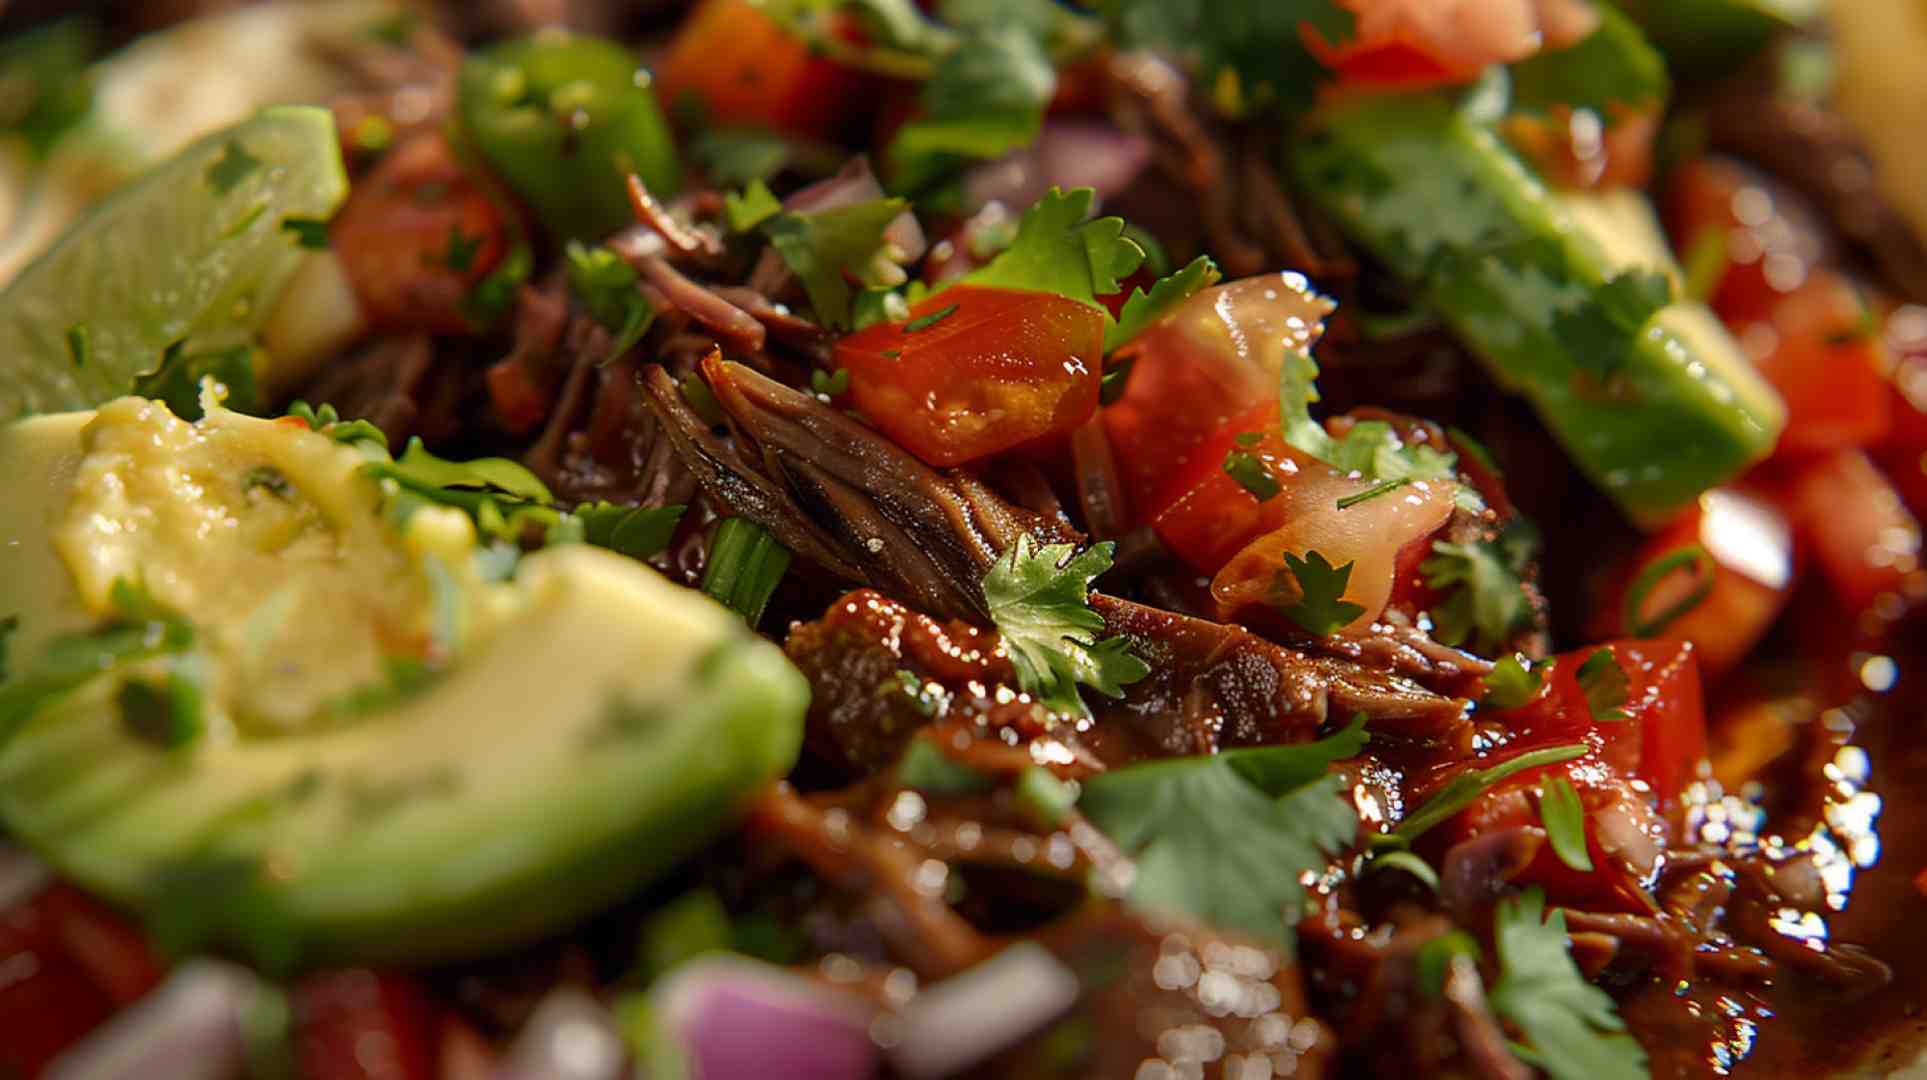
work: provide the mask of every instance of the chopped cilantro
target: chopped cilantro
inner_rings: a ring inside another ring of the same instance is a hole
[[[849,329],[853,323],[853,295],[847,274],[867,286],[895,285],[903,281],[901,269],[888,260],[884,235],[888,227],[909,205],[901,198],[880,198],[813,212],[781,211],[760,220],[758,226],[804,286],[818,323],[833,329]]]
[[[291,217],[282,220],[281,229],[293,235],[298,245],[303,248],[313,250],[326,250],[329,246],[329,224],[326,220],[314,218]]]
[[[187,653],[196,645],[197,634],[190,622],[157,602],[142,586],[122,578],[115,582],[109,596],[117,615],[97,630],[59,635],[43,645],[35,662],[16,679],[0,689],[0,744],[40,709],[97,676],[127,663]]]
[[[0,683],[4,683],[9,678],[8,657],[7,653],[9,637],[18,630],[20,620],[18,614],[12,614],[0,619]]]
[[[70,361],[76,369],[84,369],[91,358],[91,333],[85,324],[77,324],[67,329],[65,338]]]
[[[977,770],[953,760],[932,738],[913,738],[896,766],[896,781],[903,787],[942,797],[959,797],[984,793],[995,787],[992,778]]]
[[[1608,723],[1626,720],[1628,715],[1623,708],[1629,700],[1630,683],[1626,672],[1610,648],[1600,648],[1587,657],[1577,671],[1576,680],[1583,694],[1591,717],[1597,723]]]
[[[1102,375],[1100,383],[1100,405],[1110,405],[1121,399],[1128,389],[1130,377],[1137,358],[1133,355],[1124,357],[1114,363]]]
[[[1114,699],[1123,695],[1123,687],[1149,674],[1150,666],[1129,652],[1129,643],[1121,637],[1101,639],[1097,636],[1104,628],[1104,619],[1089,607],[1088,585],[1112,565],[1113,543],[1096,544],[1073,556],[1072,544],[1036,546],[1028,534],[1020,534],[1017,542],[985,574],[983,589],[988,609],[1016,672],[1020,687],[1051,708],[1072,714],[1089,715],[1077,689],[1080,683]]]
[[[261,167],[262,161],[247,151],[238,139],[230,137],[223,145],[222,156],[206,169],[206,179],[217,195],[225,196],[252,173]]]
[[[724,200],[724,217],[732,232],[741,233],[751,231],[769,219],[783,213],[783,206],[759,177],[750,181],[741,193],[726,193]]]
[[[1448,645],[1465,645],[1487,656],[1502,651],[1518,633],[1530,626],[1534,617],[1531,602],[1524,589],[1522,576],[1536,551],[1536,534],[1522,521],[1515,521],[1497,541],[1480,540],[1467,544],[1436,541],[1431,555],[1420,566],[1427,586],[1445,593],[1445,601],[1432,611],[1435,638]]]
[[[850,371],[846,368],[838,368],[831,372],[826,372],[820,369],[811,370],[811,390],[822,398],[834,398],[848,392],[850,384]]]
[[[922,114],[899,128],[885,153],[895,189],[913,192],[925,190],[972,159],[990,160],[1031,143],[1041,130],[1044,111],[1056,89],[1056,72],[1043,43],[1022,25],[978,27],[963,35],[958,44],[939,60],[921,95]]]
[[[1577,743],[1543,748],[1520,754],[1496,765],[1482,770],[1466,770],[1451,779],[1420,807],[1405,818],[1392,832],[1373,838],[1376,847],[1409,847],[1419,836],[1458,813],[1488,789],[1511,776],[1528,769],[1560,763],[1578,758],[1589,752],[1586,745]]]
[[[565,252],[569,285],[589,312],[613,336],[613,343],[603,362],[610,362],[620,357],[638,342],[654,321],[655,311],[638,287],[638,273],[614,251],[601,247],[587,248],[571,240]]]
[[[1544,114],[1557,107],[1591,111],[1608,127],[1631,113],[1662,110],[1671,87],[1664,60],[1629,19],[1609,5],[1598,5],[1595,9],[1600,23],[1592,33],[1566,48],[1541,52],[1511,67],[1511,108],[1515,113]]]
[[[1222,463],[1222,471],[1232,478],[1249,494],[1260,503],[1266,502],[1280,494],[1283,488],[1264,460],[1247,450],[1233,449],[1227,453]]]
[[[960,304],[953,303],[930,313],[907,322],[902,329],[904,333],[918,333],[928,330],[954,315],[959,310]]]
[[[1354,35],[1354,16],[1339,0],[1106,0],[1096,5],[1111,24],[1121,47],[1149,49],[1185,59],[1219,111],[1236,116],[1276,108],[1293,109],[1308,107],[1329,73],[1316,61],[1305,41],[1310,33],[1335,46]]]
[[[1289,604],[1281,604],[1280,611],[1308,633],[1318,637],[1328,636],[1366,613],[1363,606],[1342,599],[1355,564],[1350,562],[1335,568],[1322,553],[1314,550],[1301,557],[1287,551],[1283,556],[1285,571],[1279,574],[1280,594],[1295,597]],[[1284,581],[1287,572],[1295,585]]]
[[[552,504],[553,498],[546,485],[524,466],[507,458],[493,457],[458,462],[441,458],[427,451],[419,437],[411,437],[400,458],[388,463],[373,463],[368,468],[373,475],[394,480],[403,487],[431,497],[461,490],[493,492],[544,505]]]
[[[1519,897],[1500,901],[1495,912],[1494,936],[1501,974],[1487,996],[1492,1009],[1524,1037],[1525,1045],[1513,1048],[1527,1061],[1545,1070],[1555,1080],[1642,1080],[1647,1076],[1646,1055],[1628,1033],[1610,995],[1585,980],[1570,955],[1564,912],[1555,910],[1544,921],[1544,892],[1535,886]]]
[[[1097,298],[1122,291],[1121,280],[1136,271],[1145,258],[1142,248],[1124,236],[1124,222],[1114,216],[1087,221],[1095,194],[1091,188],[1080,188],[1067,192],[1054,188],[1023,214],[1011,246],[961,281],[975,285],[1054,293],[1103,309]]]
[[[1148,292],[1141,288],[1134,289],[1121,310],[1116,322],[1108,328],[1104,347],[1107,354],[1117,349],[1156,323],[1190,297],[1217,282],[1222,274],[1209,256],[1200,256],[1186,266],[1155,281]],[[1128,229],[1125,240],[1143,246]]]
[[[1322,872],[1330,857],[1350,846],[1356,838],[1357,818],[1331,765],[1361,752],[1368,738],[1361,717],[1339,733],[1314,743],[1235,750],[1216,755],[1155,761],[1099,773],[1084,780],[1078,808],[1136,861],[1126,901],[1141,909],[1182,913],[1216,927],[1245,932],[1288,952],[1292,946],[1291,926],[1305,902],[1304,877]]]
[[[1397,870],[1406,873],[1434,892],[1438,891],[1440,880],[1436,870],[1421,857],[1410,851],[1399,849],[1390,849],[1377,854],[1366,863],[1364,869],[1367,873]]]
[[[470,236],[458,224],[451,227],[443,253],[430,259],[458,273],[465,273],[471,269],[484,238],[481,234]]]
[[[1279,387],[1280,429],[1287,442],[1301,451],[1340,470],[1356,473],[1379,482],[1455,481],[1456,457],[1427,445],[1403,443],[1389,423],[1377,420],[1354,423],[1342,438],[1335,438],[1311,415],[1310,406],[1320,400],[1316,385],[1319,368],[1307,349],[1287,352],[1281,366]],[[1483,509],[1483,503],[1472,489],[1460,485],[1455,488],[1455,500],[1473,512]]]
[[[1550,845],[1560,861],[1573,870],[1584,873],[1592,871],[1593,865],[1587,847],[1586,826],[1586,811],[1575,788],[1565,776],[1555,774],[1545,780],[1539,798],[1540,814]]]
[[[1483,708],[1508,709],[1523,706],[1536,697],[1543,684],[1543,675],[1519,654],[1511,654],[1502,658],[1495,664],[1492,672],[1483,679],[1484,695],[1479,702]]]
[[[324,403],[318,408],[311,406],[304,400],[297,400],[290,405],[287,416],[303,420],[311,430],[325,434],[337,442],[346,445],[362,442],[374,443],[384,449],[388,446],[386,434],[368,420],[342,421],[334,406]]]
[[[1590,291],[1589,302],[1554,316],[1553,332],[1570,346],[1570,353],[1583,371],[1602,381],[1616,374],[1636,347],[1639,333],[1651,318],[1673,301],[1673,282],[1666,274],[1652,270],[1625,270]]]
[[[183,652],[168,658],[158,682],[145,674],[133,676],[123,683],[117,695],[123,723],[138,737],[161,749],[173,749],[189,744],[201,734],[205,725],[204,711],[208,665],[199,653]]]

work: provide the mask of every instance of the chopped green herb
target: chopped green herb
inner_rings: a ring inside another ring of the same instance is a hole
[[[217,195],[225,196],[252,173],[261,167],[263,161],[248,152],[238,139],[228,138],[223,147],[222,156],[209,166],[206,173],[206,179]]]
[[[1020,687],[1054,710],[1080,715],[1089,715],[1077,689],[1080,684],[1113,698],[1123,695],[1123,687],[1148,675],[1151,668],[1129,651],[1129,642],[1120,637],[1098,638],[1105,620],[1089,606],[1088,589],[1092,581],[1112,566],[1113,543],[1096,544],[1074,555],[1072,544],[1036,546],[1028,534],[1019,534],[1018,541],[988,570],[982,584],[989,612],[1016,671]]]
[[[656,311],[638,287],[639,274],[615,252],[603,247],[588,248],[572,240],[565,251],[570,286],[591,314],[613,337],[612,346],[602,362],[610,362],[620,357],[639,341],[654,321]]]
[[[724,414],[713,393],[697,372],[691,371],[683,376],[678,385],[684,400],[697,415],[712,427],[723,423]]]
[[[471,267],[483,241],[482,235],[469,236],[457,225],[450,229],[446,245],[442,253],[437,256],[423,256],[426,261],[439,263],[458,273],[466,273]]]
[[[1416,960],[1420,986],[1430,996],[1436,998],[1442,996],[1445,982],[1453,965],[1463,959],[1476,965],[1481,952],[1477,940],[1464,931],[1454,929],[1434,938],[1420,947]]]
[[[1043,114],[1056,88],[1056,73],[1044,43],[1030,28],[1019,25],[972,27],[936,64],[921,94],[921,114],[899,128],[885,152],[894,186],[903,191],[924,192],[970,161],[994,159],[1033,142],[1041,129]]]
[[[1263,459],[1247,451],[1235,449],[1227,453],[1222,463],[1222,470],[1235,481],[1258,502],[1263,503],[1280,494],[1283,488]]]
[[[1358,755],[1368,739],[1362,722],[1356,719],[1346,730],[1316,743],[1244,749],[1218,755],[1155,761],[1096,774],[1084,780],[1078,808],[1136,861],[1127,901],[1140,909],[1183,913],[1208,925],[1245,932],[1288,952],[1292,946],[1292,926],[1305,900],[1304,877],[1321,873],[1330,858],[1356,841],[1357,820],[1339,777],[1329,774],[1331,763]]]
[[[719,524],[710,545],[701,590],[738,613],[753,628],[760,620],[770,598],[786,573],[791,560],[791,552],[762,526],[743,518],[729,518]]]
[[[1487,655],[1503,651],[1513,638],[1533,623],[1533,608],[1522,578],[1537,549],[1537,534],[1521,520],[1516,520],[1497,541],[1480,540],[1466,545],[1437,540],[1420,569],[1428,586],[1445,594],[1445,601],[1432,611],[1435,638],[1448,645],[1468,644],[1474,651]]]
[[[732,232],[742,233],[750,231],[783,212],[782,204],[758,177],[751,180],[741,194],[725,193],[724,218]]]
[[[304,248],[314,250],[326,250],[329,246],[329,223],[323,219],[292,217],[282,220],[281,228],[294,236],[298,245]]]
[[[828,372],[818,369],[811,371],[811,384],[813,392],[825,398],[832,398],[840,396],[848,392],[850,384],[850,371],[846,368],[838,368],[833,372]]]
[[[1134,273],[1144,260],[1144,251],[1123,235],[1125,222],[1114,216],[1087,221],[1095,194],[1091,188],[1081,188],[1066,192],[1054,188],[1023,214],[1012,245],[985,265],[962,279],[966,284],[1053,293],[1102,309],[1097,298],[1121,292],[1123,279]]]
[[[1483,681],[1484,693],[1479,705],[1486,708],[1501,709],[1516,708],[1527,704],[1537,696],[1543,684],[1543,675],[1519,654],[1514,653],[1501,658]]]
[[[292,490],[286,475],[279,469],[270,465],[258,465],[249,470],[243,478],[243,492],[249,492],[260,489],[278,498],[286,498]]]
[[[1391,832],[1374,838],[1374,845],[1380,847],[1409,847],[1419,836],[1458,813],[1491,787],[1512,776],[1527,769],[1562,763],[1582,756],[1589,751],[1585,744],[1567,744],[1525,752],[1486,769],[1464,771],[1445,784],[1429,799]]]
[[[577,506],[569,514],[581,522],[584,530],[584,542],[641,560],[652,557],[666,550],[685,512],[685,506],[635,507],[599,502]]]
[[[1115,362],[1102,375],[1100,383],[1100,405],[1110,405],[1121,399],[1128,388],[1130,375],[1137,359],[1133,354]]]
[[[131,677],[121,685],[117,698],[124,724],[138,737],[162,749],[173,749],[189,744],[199,736],[205,727],[204,713],[207,672],[205,662],[198,652],[182,652],[168,659],[163,677],[155,682],[143,676]]]
[[[1436,870],[1422,858],[1408,850],[1398,849],[1388,849],[1377,854],[1365,864],[1365,872],[1370,873],[1396,870],[1406,873],[1434,892],[1438,890],[1440,883]]]
[[[1340,498],[1336,502],[1336,509],[1344,510],[1390,493],[1414,482],[1410,477],[1385,481],[1365,491]]]
[[[462,302],[463,314],[478,328],[485,330],[494,326],[513,306],[517,290],[527,281],[533,265],[533,257],[528,243],[518,241],[488,274],[474,285]]]
[[[1513,1047],[1525,1060],[1545,1070],[1555,1080],[1643,1080],[1648,1075],[1645,1053],[1628,1033],[1610,995],[1585,980],[1570,955],[1564,913],[1555,909],[1544,921],[1544,892],[1535,886],[1519,898],[1502,900],[1495,911],[1494,934],[1501,974],[1487,995],[1493,1011],[1523,1034],[1526,1045]]]
[[[1078,799],[1078,789],[1058,778],[1047,769],[1034,765],[1025,769],[1018,779],[1014,793],[1019,807],[1030,822],[1039,829],[1054,829],[1060,827]]]
[[[1580,665],[1576,676],[1577,682],[1585,698],[1590,715],[1596,723],[1621,722],[1629,717],[1622,707],[1629,701],[1630,681],[1625,671],[1610,648],[1601,648],[1594,652]]]
[[[1280,606],[1280,611],[1309,634],[1318,637],[1328,636],[1367,613],[1363,606],[1342,599],[1355,563],[1334,567],[1321,552],[1314,550],[1301,558],[1287,551],[1283,556],[1285,570],[1279,574],[1280,594],[1294,599]],[[1287,572],[1295,585],[1284,580]]]
[[[1354,16],[1339,0],[1110,0],[1101,7],[1121,48],[1141,48],[1184,58],[1217,110],[1233,117],[1278,110],[1295,110],[1309,107],[1330,73],[1317,61],[1306,42],[1309,33],[1336,47],[1354,37]]]
[[[909,205],[901,198],[880,198],[813,212],[783,211],[763,218],[758,226],[804,287],[817,321],[830,329],[849,329],[853,324],[853,293],[847,277],[853,276],[866,287],[890,287],[903,283],[903,271],[888,256],[885,233],[889,226]]]
[[[326,402],[317,409],[300,399],[290,405],[287,415],[304,421],[311,430],[327,435],[339,443],[349,445],[359,442],[366,442],[387,448],[387,437],[377,426],[366,420],[342,421],[334,407]]]
[[[245,345],[186,355],[178,341],[165,351],[160,365],[153,373],[140,377],[133,388],[136,395],[164,402],[173,414],[185,420],[199,420],[202,416],[201,395],[202,381],[210,377],[226,390],[225,404],[236,411],[251,412],[259,406],[259,397],[255,379],[256,353]]]
[[[1655,270],[1629,270],[1619,273],[1592,291],[1593,301],[1555,316],[1553,329],[1558,338],[1569,344],[1574,363],[1583,371],[1602,381],[1612,378],[1633,354],[1639,339],[1639,333],[1655,315],[1674,301],[1672,278]]]
[[[1586,811],[1575,788],[1565,776],[1554,774],[1544,781],[1539,798],[1539,811],[1552,849],[1563,864],[1578,872],[1592,872],[1593,866],[1587,846]]]
[[[706,888],[697,888],[658,908],[643,925],[638,946],[635,978],[645,986],[685,963],[702,955],[730,950],[733,938],[733,929],[726,909],[714,892]]]
[[[0,689],[0,744],[43,707],[94,678],[127,663],[185,653],[194,647],[197,635],[192,625],[154,600],[143,587],[123,579],[115,582],[109,595],[117,616],[97,630],[61,635],[44,644],[32,667]]]
[[[918,333],[931,328],[955,314],[960,307],[954,303],[915,319],[905,324],[904,333]]]
[[[775,132],[746,128],[723,128],[704,125],[691,142],[690,150],[710,180],[717,185],[730,186],[746,185],[754,181],[767,181],[789,165],[798,152],[790,140]]]
[[[1372,420],[1354,423],[1342,438],[1335,438],[1310,413],[1310,406],[1320,400],[1315,383],[1320,370],[1308,350],[1287,352],[1280,370],[1279,394],[1282,435],[1292,446],[1333,467],[1381,482],[1402,481],[1433,481],[1456,482],[1456,457],[1423,444],[1405,445],[1388,422]],[[1471,512],[1484,509],[1475,492],[1460,486],[1454,497]]]
[[[1662,110],[1671,89],[1665,62],[1632,21],[1611,6],[1596,7],[1598,26],[1582,40],[1561,49],[1543,51],[1510,67],[1511,107],[1515,113],[1543,115],[1558,109],[1591,111],[1607,127],[1637,113]]]
[[[906,788],[941,797],[961,797],[987,792],[995,786],[992,778],[951,758],[930,738],[913,738],[898,763],[896,773],[897,783]]]
[[[1105,347],[1107,354],[1122,346],[1159,321],[1187,299],[1217,282],[1222,274],[1209,256],[1200,256],[1184,267],[1156,281],[1148,292],[1141,288],[1134,289],[1121,310],[1116,322],[1107,329]],[[1128,229],[1124,240],[1142,245]]]
[[[492,492],[543,505],[552,504],[553,497],[546,485],[522,464],[499,456],[458,462],[441,458],[427,451],[419,437],[411,437],[401,457],[391,462],[374,462],[365,468],[375,476],[395,481],[402,486],[432,499],[461,491]],[[461,504],[459,497],[441,500]]]
[[[86,367],[91,357],[91,333],[84,324],[77,324],[66,331],[66,343],[70,359],[75,369],[81,369]]]
[[[1711,557],[1701,545],[1691,544],[1669,551],[1643,568],[1627,588],[1621,621],[1627,633],[1640,638],[1656,637],[1710,596],[1714,588],[1716,568]],[[1656,615],[1648,616],[1646,610],[1653,590],[1678,570],[1688,570],[1695,584],[1688,593]]]

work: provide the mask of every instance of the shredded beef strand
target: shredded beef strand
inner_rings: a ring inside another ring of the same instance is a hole
[[[1462,1050],[1479,1075],[1490,1080],[1531,1080],[1535,1073],[1512,1055],[1504,1032],[1487,1006],[1482,982],[1476,965],[1469,957],[1454,955],[1449,964],[1441,993],[1453,1013],[1454,1027]]]
[[[1075,475],[1083,526],[1087,533],[1097,540],[1115,540],[1122,536],[1127,529],[1125,498],[1113,447],[1100,416],[1094,416],[1073,432],[1070,441],[1072,464]]]
[[[716,334],[721,344],[734,354],[755,355],[764,350],[766,334],[763,324],[754,317],[710,290],[685,276],[661,255],[650,254],[628,259],[660,299],[659,309],[664,306],[677,308]]]
[[[702,259],[713,259],[721,255],[724,249],[720,240],[708,230],[687,228],[673,218],[667,209],[654,198],[639,175],[630,172],[626,179],[626,188],[631,207],[638,222],[660,236],[670,250],[681,256]]]

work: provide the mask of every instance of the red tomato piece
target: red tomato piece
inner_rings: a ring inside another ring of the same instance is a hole
[[[1560,105],[1545,115],[1521,115],[1508,117],[1502,127],[1507,140],[1555,186],[1568,189],[1607,189],[1644,186],[1651,180],[1654,142],[1660,127],[1660,114],[1655,108],[1635,112],[1617,108],[1610,124],[1601,126],[1596,119],[1575,118],[1571,109]]]
[[[1711,678],[1732,670],[1773,624],[1785,606],[1799,577],[1793,527],[1776,504],[1746,492],[1723,488],[1704,493],[1695,507],[1648,541],[1616,577],[1591,625],[1594,638],[1638,635],[1645,625],[1627,625],[1627,589],[1643,578],[1646,586],[1637,619],[1655,622],[1703,589],[1704,598],[1659,629],[1659,637],[1693,643],[1701,671]],[[1705,552],[1704,560],[1688,558],[1695,544]]]
[[[1782,297],[1804,285],[1813,267],[1828,257],[1826,233],[1817,216],[1792,192],[1755,169],[1727,158],[1699,157],[1674,169],[1665,201],[1665,218],[1674,247],[1690,261],[1706,244],[1717,244],[1725,259],[1724,269],[1708,300],[1729,327],[1738,328],[1771,318]]]
[[[1778,298],[1767,320],[1734,328],[1764,377],[1778,390],[1788,409],[1788,421],[1775,451],[1784,457],[1871,446],[1887,438],[1893,424],[1892,392],[1887,373],[1890,365],[1881,337],[1869,330],[1869,313],[1856,290],[1835,271],[1815,268],[1802,285]]]
[[[842,339],[836,347],[836,363],[849,371],[851,400],[867,419],[921,459],[940,468],[973,461],[1053,435],[1065,435],[1089,419],[1097,409],[1105,326],[1102,310],[1056,294],[959,285],[917,304],[907,322],[875,326]]]
[[[672,110],[686,97],[700,102],[710,123],[761,127],[826,140],[862,118],[867,82],[862,73],[812,53],[807,41],[789,32],[750,0],[704,0],[679,28],[653,77],[660,99]],[[845,22],[839,36],[850,37],[858,33],[854,22]]]
[[[1145,500],[1162,506],[1149,521],[1166,547],[1199,572],[1212,575],[1252,540],[1278,526],[1284,505],[1272,499],[1262,503],[1222,468],[1227,455],[1240,448],[1265,464],[1282,481],[1287,468],[1294,475],[1301,455],[1285,443],[1278,431],[1278,404],[1270,400],[1228,421],[1212,439],[1196,444],[1176,475],[1168,479],[1173,495]],[[1125,449],[1119,448],[1119,470],[1128,470]],[[1103,414],[1108,422],[1117,406],[1111,406]],[[1132,372],[1134,383],[1140,373]]]
[[[313,974],[298,982],[291,996],[297,1073],[306,1080],[434,1080],[439,1049],[438,1018],[423,986],[411,976],[365,969],[342,969]]]
[[[1895,486],[1862,451],[1845,450],[1814,459],[1794,471],[1784,491],[1785,508],[1845,607],[1858,613],[1883,594],[1901,592],[1918,569],[1921,534],[1919,522],[1908,510]]]
[[[67,884],[55,884],[34,901],[45,909],[50,925],[68,953],[117,1006],[125,1008],[161,982],[165,968],[139,927],[99,900]]]
[[[62,937],[60,920],[49,899],[50,889],[0,915],[0,1037],[0,1076],[37,1076],[53,1058],[110,1016],[117,1006],[108,992],[72,955]]]
[[[1409,87],[1468,81],[1492,64],[1517,62],[1545,49],[1563,48],[1585,36],[1597,25],[1597,15],[1580,0],[1343,0],[1341,5],[1356,14],[1354,37],[1334,44],[1308,26],[1302,30],[1306,43],[1321,62],[1340,73],[1342,81],[1361,85]]]

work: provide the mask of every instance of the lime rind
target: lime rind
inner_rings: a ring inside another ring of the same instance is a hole
[[[137,378],[156,369],[169,346],[182,342],[194,348],[238,344],[253,336],[304,253],[283,223],[290,218],[328,218],[346,196],[348,185],[330,112],[311,106],[278,106],[195,142],[96,206],[0,294],[0,421],[35,413],[91,407],[131,391]]]

